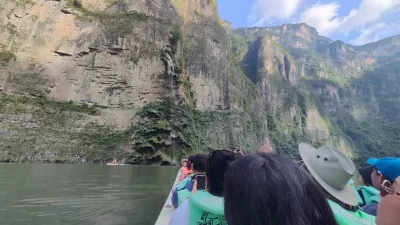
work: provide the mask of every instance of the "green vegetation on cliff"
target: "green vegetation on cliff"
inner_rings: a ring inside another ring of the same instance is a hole
[[[80,16],[79,14],[77,18],[85,20],[96,19],[104,23],[108,22],[110,20],[115,19],[128,18],[132,20],[142,21],[147,20],[150,16],[146,15],[146,14],[135,11],[124,11],[116,13],[109,13],[105,11],[94,11],[86,8],[83,4],[81,0],[68,0],[67,5],[69,7],[74,8],[80,12]],[[110,2],[110,6],[117,4],[118,2],[119,1]]]
[[[1,130],[2,134],[0,140],[0,147],[1,151],[0,156],[0,161],[17,162],[40,161],[45,162],[49,161],[56,162],[76,162],[83,159],[79,157],[90,154],[97,155],[103,155],[98,152],[99,148],[92,148],[90,144],[96,142],[93,135],[98,134],[108,135],[104,132],[99,130],[90,123],[86,122],[88,118],[100,115],[100,111],[97,107],[84,104],[79,104],[68,102],[57,101],[48,99],[4,94],[0,94],[0,106]],[[95,157],[91,157],[91,162],[99,162],[105,158],[100,159]]]
[[[277,150],[296,156],[298,142],[308,142],[318,147],[324,144],[332,144],[338,147],[355,160],[357,164],[364,164],[366,159],[373,156],[380,157],[399,154],[395,147],[399,145],[398,109],[400,109],[398,72],[399,68],[397,39],[393,38],[365,47],[355,47],[338,41],[332,42],[326,38],[319,36],[313,28],[300,24],[269,28],[243,28],[235,30],[231,33],[232,48],[238,57],[241,66],[246,75],[258,86],[264,96],[268,121],[268,134]],[[288,55],[291,59],[297,61],[290,66],[297,69],[292,72],[300,76],[299,83],[294,82],[288,83],[282,71],[279,67],[280,54]],[[267,46],[261,40],[266,34],[279,42],[278,46]],[[381,51],[390,45],[394,52],[388,53]],[[271,58],[270,52],[281,53]],[[266,69],[259,65],[266,64]]]
[[[9,51],[1,51],[0,54],[0,67],[3,66],[9,65],[8,64],[9,62],[13,60],[15,61],[16,59],[16,57],[14,53]]]

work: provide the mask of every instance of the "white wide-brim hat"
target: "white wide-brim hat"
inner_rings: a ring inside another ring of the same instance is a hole
[[[338,200],[348,205],[354,206],[358,205],[358,202],[356,194],[350,186],[349,182],[356,172],[355,166],[351,159],[339,150],[331,146],[323,146],[317,149],[305,143],[301,143],[299,146],[300,155],[306,166],[309,171],[318,183],[330,194]]]

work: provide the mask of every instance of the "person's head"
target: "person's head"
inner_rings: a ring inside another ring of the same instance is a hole
[[[187,159],[182,159],[181,162],[181,167],[187,167]]]
[[[349,183],[356,171],[355,165],[349,157],[348,157],[338,149],[332,146],[326,145],[317,149],[305,143],[301,143],[299,146],[300,155],[310,174],[324,190],[327,195],[325,196],[343,206],[357,206],[358,202],[356,194]],[[345,207],[346,209],[352,207]]]
[[[371,179],[374,187],[378,189],[379,190],[381,190],[381,184],[386,180],[390,181],[392,184],[399,175],[400,177],[400,159],[396,158],[388,157],[389,158],[376,159],[372,158],[368,159],[367,163],[371,166],[373,166],[373,171],[371,174]]]
[[[209,193],[215,196],[222,197],[224,188],[225,174],[226,172],[231,166],[236,159],[241,155],[229,150],[215,150],[209,154],[206,169],[206,178],[207,182],[206,183],[207,189]]]
[[[190,155],[188,158],[186,165],[187,169],[191,170],[193,165],[194,159],[196,155]]]
[[[368,186],[373,186],[372,180],[371,179],[371,175],[373,171],[373,167],[371,166],[367,166],[369,167],[366,167],[359,169],[360,178],[359,179],[361,185]]]
[[[204,154],[196,154],[194,157],[193,162],[192,169],[193,167],[193,172],[196,174],[204,174],[206,171],[206,167],[207,163],[208,155]]]
[[[377,213],[376,222],[377,225],[398,225],[400,220],[400,196],[390,194],[383,198],[382,199],[380,204],[379,204]]]
[[[388,181],[390,180],[385,180],[382,184],[380,193],[381,197],[384,197],[391,194],[400,196],[400,177],[398,177],[392,182]]]
[[[224,190],[224,207],[226,220],[229,225],[320,225],[335,225],[337,224],[327,201],[320,187],[316,184],[308,173],[293,161],[285,156],[269,153],[256,153],[258,154],[244,156],[238,159],[231,167],[226,174]]]

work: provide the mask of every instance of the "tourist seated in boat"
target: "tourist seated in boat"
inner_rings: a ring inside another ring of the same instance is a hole
[[[379,225],[399,225],[400,223],[400,190],[393,190],[393,192],[392,193],[388,193],[385,197],[383,197],[381,202],[379,205],[376,220],[376,224]]]
[[[199,175],[204,175],[206,171],[206,167],[208,156],[209,155],[203,154],[198,154],[191,157],[193,158],[189,157],[189,163],[192,165],[193,175],[186,178],[176,187],[171,198],[172,204],[176,209],[184,199],[185,200],[192,192],[196,177]]]
[[[371,179],[371,175],[373,168],[374,167],[369,166],[364,168],[359,169],[359,173],[360,175],[358,181],[357,180],[358,187],[356,187],[356,183],[351,179],[349,183],[351,187],[356,194],[358,202],[358,206],[363,206],[370,203],[374,202],[378,202],[380,201],[379,190],[373,187],[372,181]]]
[[[193,162],[195,155],[190,155],[188,159],[183,161],[182,164],[182,170],[179,180],[181,181],[187,177],[188,176],[192,174],[193,172],[192,168]]]
[[[229,150],[217,150],[210,153],[208,157],[206,169],[206,177],[197,177],[194,188],[193,194],[179,206],[172,216],[169,225],[183,225],[214,224],[219,224],[224,225],[226,224],[223,207],[223,198],[225,174],[226,172],[231,166],[236,159],[241,156]]]
[[[359,172],[360,176],[358,181],[359,185],[357,189],[357,192],[360,197],[361,201],[360,203],[359,201],[359,206],[362,206],[373,203],[379,203],[381,199],[379,194],[379,190],[374,187],[371,179],[371,175],[373,171],[373,166],[369,166],[359,169]]]
[[[373,170],[371,174],[371,179],[374,187],[380,191],[382,191],[381,187],[384,182],[388,182],[390,186],[394,184],[395,179],[400,175],[400,158],[387,157],[389,158],[375,159],[373,158],[368,160],[367,163],[371,166],[373,166]],[[378,202],[373,202],[364,206],[363,209],[368,214],[375,216],[377,215]]]
[[[371,166],[366,166],[368,167],[364,167],[360,169],[359,168],[359,172],[360,176],[358,182],[360,185],[361,186],[373,186],[372,179],[371,180],[371,175],[373,171],[373,167]]]
[[[181,159],[181,168],[183,169],[187,167],[187,165],[188,159]]]
[[[337,225],[336,221],[322,190],[304,169],[291,159],[283,155],[261,152],[256,154],[244,156],[238,159],[227,172],[225,180],[224,195],[224,208],[227,224],[232,225]]]
[[[327,145],[317,149],[307,144],[301,143],[299,146],[300,155],[308,171],[316,181],[323,189],[333,212],[336,220],[339,225],[349,225],[358,224],[369,225],[367,224],[375,225],[375,217],[367,214],[358,208],[358,202],[356,192],[351,187],[349,182],[356,172],[355,166],[352,160],[339,150],[337,148]]]

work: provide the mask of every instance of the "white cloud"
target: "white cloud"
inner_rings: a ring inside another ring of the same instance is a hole
[[[350,32],[355,32],[359,34],[359,36],[351,42],[355,44],[363,44],[372,41],[374,41],[381,36],[375,32],[382,30],[386,26],[384,16],[397,12],[400,8],[400,0],[363,0],[357,9],[352,9],[347,16],[338,16],[338,10],[341,6],[335,2],[325,4],[317,3],[300,14],[300,21],[308,24],[316,28],[320,34],[329,36],[334,33],[339,33],[347,36]]]
[[[261,26],[270,23],[274,21],[283,21],[291,18],[296,12],[302,0],[256,0],[252,6],[250,15],[248,17],[248,22],[252,25],[257,26]]]
[[[351,44],[357,45],[361,45],[377,41],[383,38],[383,37],[387,37],[395,34],[399,34],[400,32],[400,24],[392,22],[388,23],[382,22],[378,23],[376,23],[366,27],[362,29],[361,30],[358,37],[350,41]]]
[[[396,11],[400,5],[400,0],[365,0],[361,2],[361,3],[358,9],[353,9],[348,16],[344,19],[343,23],[340,28],[340,32],[347,33],[357,28],[362,28],[366,25],[382,20],[384,15],[392,11]]]
[[[339,27],[342,22],[340,18],[338,18],[338,10],[340,6],[337,2],[326,4],[322,4],[318,3],[306,10],[300,15],[300,21],[306,23],[311,26],[316,28],[320,34],[325,36],[329,35]]]
[[[377,31],[382,29],[383,28],[387,28],[387,26],[382,22],[383,23],[378,23],[371,26],[370,27],[361,29],[359,36],[355,39],[351,41],[352,44],[357,45],[362,45],[368,43],[374,42],[379,40],[380,39],[380,35],[377,32]]]

